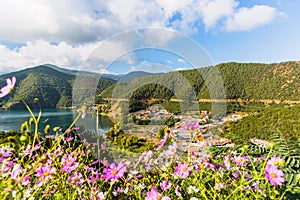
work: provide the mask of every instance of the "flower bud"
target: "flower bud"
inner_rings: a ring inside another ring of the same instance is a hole
[[[50,130],[50,125],[46,125],[45,129],[44,130],[45,133],[48,134]]]
[[[277,144],[274,142],[270,142],[269,144],[269,148],[275,148],[273,147]]]
[[[38,98],[34,98],[34,103],[38,103],[39,101],[39,99]]]
[[[21,143],[22,142],[26,142],[28,138],[29,137],[25,135],[21,135],[19,139]]]
[[[28,130],[28,123],[26,120],[21,126],[21,132],[26,132],[24,131]]]
[[[31,117],[29,120],[29,124],[32,125],[34,123],[34,119]]]
[[[53,130],[54,132],[58,132],[60,128],[61,127],[54,127]]]

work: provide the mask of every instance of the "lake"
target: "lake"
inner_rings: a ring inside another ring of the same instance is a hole
[[[40,122],[39,127],[40,131],[42,132],[45,126],[49,124],[52,128],[58,126],[66,130],[76,117],[78,113],[75,113],[70,110],[62,109],[44,109]],[[30,118],[30,114],[26,111],[10,111],[0,110],[0,131],[19,130],[22,123]],[[87,114],[85,119],[80,118],[78,121],[77,126],[82,125],[87,129],[96,131],[96,114]],[[97,131],[102,133],[109,129],[113,124],[109,118],[105,116],[99,116],[99,127],[103,131]],[[34,113],[37,117],[38,111],[34,111]]]

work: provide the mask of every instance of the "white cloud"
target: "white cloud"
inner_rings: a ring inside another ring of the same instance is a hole
[[[176,68],[175,71],[186,70],[186,68],[184,67],[178,67],[180,68]]]
[[[162,47],[175,38],[176,34],[166,30],[176,30],[191,35],[197,33],[204,25],[207,32],[214,29],[229,31],[247,31],[272,22],[280,13],[276,8],[265,5],[257,5],[250,8],[239,6],[239,1],[235,0],[151,0],[92,0],[88,1],[82,0],[45,0],[41,1],[31,0],[12,0],[8,1],[0,1],[0,41],[25,44],[24,46],[14,49],[8,48],[0,43],[0,71],[7,71],[7,67],[13,70],[45,63],[49,63],[68,68],[80,66],[93,50],[98,47],[93,56],[99,61],[108,62],[130,51],[132,47],[130,36],[116,40],[104,40],[120,32],[138,28],[151,27],[162,28],[161,31],[151,29],[144,31],[144,45],[157,45]],[[133,54],[121,58],[131,65],[135,65]],[[97,70],[93,65],[89,65],[88,70]]]
[[[215,26],[218,20],[229,16],[233,14],[235,9],[238,5],[239,4],[237,1],[233,0],[204,0],[206,1],[201,1],[199,4],[199,10],[203,18],[203,23],[204,23],[207,30]]]
[[[245,31],[250,30],[259,26],[261,26],[269,23],[275,19],[280,13],[274,8],[269,6],[263,5],[257,5],[250,8],[242,8],[238,9],[236,13],[226,21],[226,30],[231,31]]]
[[[115,73],[110,71],[105,68],[99,68],[101,69],[97,71],[98,73],[103,74],[117,74]]]
[[[183,63],[187,63],[186,62],[184,59],[179,58],[178,57],[177,62]]]
[[[91,51],[96,47],[96,44],[89,44],[81,45],[74,47],[64,42],[60,42],[59,44],[55,45],[48,42],[44,40],[40,40],[32,42],[28,42],[22,47],[11,50],[4,46],[0,44],[0,53],[1,57],[0,62],[0,71],[5,72],[24,68],[25,67],[29,67],[47,63],[49,63],[68,68],[75,68],[79,67],[86,58]]]
[[[228,21],[226,25],[227,29],[240,30],[246,30],[271,22],[278,11],[273,7],[261,5],[252,8],[238,7],[240,1],[234,0],[188,0],[184,1],[180,0],[154,0],[150,1],[146,0],[112,0],[108,1],[100,0],[93,0],[89,1],[79,0],[75,1],[71,0],[45,0],[41,1],[31,0],[12,0],[10,1],[0,1],[0,24],[1,28],[0,35],[1,40],[5,40],[17,42],[24,42],[42,39],[53,42],[59,42],[64,41],[72,44],[77,44],[101,40],[119,32],[137,28],[148,27],[171,28],[187,34],[191,34],[196,33],[199,29],[199,25],[202,22],[207,30],[213,28],[222,19]],[[252,26],[241,25],[245,19],[250,16],[254,16],[254,21]]]

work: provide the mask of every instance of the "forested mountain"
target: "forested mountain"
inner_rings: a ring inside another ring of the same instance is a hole
[[[52,67],[46,65],[43,65],[32,68],[30,68],[16,72],[11,73],[0,76],[0,81],[1,87],[6,83],[6,79],[16,75],[17,80],[15,88],[16,92],[27,102],[32,105],[34,98],[38,98],[43,108],[67,107],[72,105],[72,91],[74,81],[76,76],[71,73],[67,71],[57,70]],[[93,80],[98,80],[99,79],[97,91],[98,93],[113,83],[111,80],[107,80],[94,76],[90,76],[87,74],[85,74],[87,84]],[[9,95],[2,100],[8,104],[5,104],[13,108],[20,108],[24,106],[19,103],[19,98],[15,95]]]
[[[84,81],[87,88],[91,87],[91,80],[99,79],[98,86],[96,93],[101,93],[102,97],[124,98],[129,99],[158,98],[167,100],[171,98],[188,99],[193,101],[199,99],[222,98],[233,99],[240,98],[244,100],[263,99],[294,100],[299,100],[300,94],[300,62],[287,62],[275,64],[243,63],[236,63],[232,62],[210,67],[172,72],[152,75],[148,73],[138,72],[120,76],[117,82],[111,79],[105,79],[103,75],[86,72],[79,73],[85,77]],[[69,70],[50,65],[42,65],[40,66],[2,75],[0,77],[0,86],[5,85],[5,79],[13,76],[17,77],[16,91],[28,102],[33,102],[33,98],[39,98],[43,107],[63,107],[70,106],[72,102],[72,90],[75,79],[79,72],[75,70]],[[10,95],[11,99],[5,98],[3,104],[7,102],[17,102],[17,98]],[[122,82],[122,76],[125,78]]]
[[[226,125],[223,130],[227,137],[231,138],[239,143],[249,142],[249,138],[266,139],[271,135],[277,133],[283,135],[287,141],[297,141],[300,137],[300,119],[300,106],[298,105],[296,106],[292,106],[280,108],[270,108],[264,111],[257,114],[253,114],[246,117],[236,122],[232,122]]]
[[[130,83],[124,84],[117,84],[108,88],[101,93],[105,97],[110,97],[113,93],[114,97],[125,98],[129,98],[133,96],[140,98],[147,98],[151,97],[164,99],[168,99],[172,96],[181,99],[205,99],[226,97],[228,99],[233,99],[240,98],[244,100],[263,99],[294,100],[300,100],[300,62],[287,62],[275,64],[245,63],[236,63],[232,62],[210,67],[166,73],[166,74],[146,76],[135,80]],[[224,95],[220,95],[223,91]]]

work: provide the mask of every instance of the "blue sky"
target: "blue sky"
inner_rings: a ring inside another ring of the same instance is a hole
[[[296,0],[196,0],[108,0],[68,0],[62,1],[56,0],[0,1],[0,73],[5,73],[47,63],[70,69],[78,69],[104,73],[124,73],[136,70],[143,70],[153,72],[160,72],[199,67],[226,62],[258,62],[269,63],[300,60],[300,12],[300,2]],[[195,42],[204,49],[201,50],[190,46],[188,42]],[[150,28],[161,28],[158,32]],[[134,29],[138,29],[138,34],[134,33]],[[198,62],[201,57],[204,62]]]

